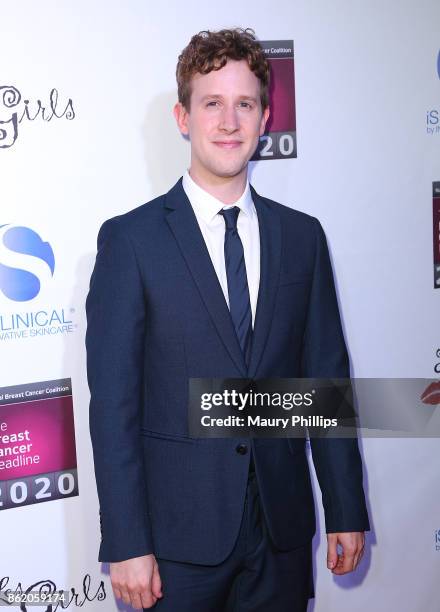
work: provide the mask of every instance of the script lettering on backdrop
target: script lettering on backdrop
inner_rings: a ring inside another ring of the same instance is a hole
[[[52,604],[48,604],[44,612],[55,612],[59,609],[78,607],[84,606],[86,602],[90,602],[95,600],[102,601],[106,599],[106,594],[104,582],[100,581],[99,585],[95,592],[91,591],[91,578],[90,574],[85,574],[82,584],[82,589],[78,592],[73,586],[69,589],[63,588],[58,588],[55,582],[49,579],[43,579],[36,582],[24,589],[19,581],[15,589],[7,588],[9,581],[8,575],[0,579],[0,597],[1,605],[10,605],[15,608],[20,605],[20,612],[31,612],[35,604],[35,594],[40,594],[41,600],[57,593],[61,595],[67,591],[67,597],[57,600],[57,603]],[[32,606],[25,604],[32,601]],[[31,593],[34,597],[31,599],[30,595]]]
[[[13,146],[18,137],[18,126],[24,121],[34,121],[39,118],[44,121],[48,122],[54,119],[59,119],[64,118],[72,121],[75,117],[72,98],[68,99],[67,103],[63,104],[59,101],[59,95],[58,91],[55,87],[50,91],[48,103],[45,106],[39,98],[34,104],[28,99],[22,99],[21,93],[15,86],[9,85],[0,85],[0,148],[9,148]]]

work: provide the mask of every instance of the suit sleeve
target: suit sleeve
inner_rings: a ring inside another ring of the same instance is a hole
[[[100,507],[101,541],[98,560],[104,562],[119,561],[152,553],[153,547],[147,504],[147,495],[140,433],[140,427],[143,396],[143,350],[145,330],[145,297],[134,249],[116,218],[104,223],[98,235],[98,251],[86,302],[87,324],[86,342],[87,354],[87,374],[91,397],[90,401],[89,420],[98,495]]]
[[[302,362],[302,375],[307,378],[349,378],[350,374],[348,356],[341,324],[332,270],[325,234],[319,222],[315,218],[315,242],[316,246],[313,279],[310,297],[309,309],[303,343]],[[322,495],[327,533],[338,532],[365,531],[370,528],[362,482],[362,463],[356,438],[310,438],[313,461]]]

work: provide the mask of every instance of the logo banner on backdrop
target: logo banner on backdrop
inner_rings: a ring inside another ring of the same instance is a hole
[[[0,290],[10,301],[21,302],[28,301],[38,296],[42,284],[50,282],[54,274],[55,268],[55,257],[52,247],[49,242],[44,241],[36,231],[28,227],[16,225],[6,224],[0,226]]]
[[[74,308],[51,304],[36,308],[29,306],[24,310],[18,307],[23,304],[29,305],[50,287],[54,281],[56,262],[54,251],[50,243],[44,240],[35,229],[20,225],[6,224],[0,226],[0,295],[7,299],[0,304],[0,341],[14,341],[45,336],[52,336],[72,334],[78,325],[73,321]]]
[[[106,600],[107,594],[103,580],[96,580],[87,572],[83,577],[81,588],[73,586],[66,589],[67,585],[59,586],[52,577],[41,578],[33,581],[28,587],[21,581],[13,583],[9,576],[0,576],[0,607],[4,606],[14,609],[19,608],[21,612],[26,612],[36,606],[44,608],[44,612],[53,612],[64,609],[75,609],[95,600],[99,602]]]
[[[440,529],[436,530],[434,535],[435,543],[435,550],[436,552],[440,552]]]
[[[0,388],[0,510],[14,508],[78,495],[78,481],[71,382],[69,378]]]
[[[260,137],[260,141],[252,160],[265,160],[293,158],[297,157],[296,114],[295,97],[294,56],[293,40],[279,40],[277,41],[260,41],[262,47],[269,62],[270,70],[270,87],[269,96],[270,114],[264,135]]]
[[[440,437],[440,380],[367,378],[345,379],[262,379],[258,380],[242,379],[203,379],[191,378],[189,384],[189,398],[188,415],[190,436],[204,438],[250,437],[285,438],[323,437],[328,438],[353,437]]]
[[[440,288],[440,182],[433,182],[433,246],[434,268],[434,288]]]
[[[440,109],[437,105],[437,107],[427,110],[426,115],[426,133],[431,136],[440,134]],[[436,70],[438,78],[440,79],[440,49],[436,58]]]
[[[20,90],[16,87],[12,85],[0,85],[0,149],[7,149],[13,146],[17,140],[19,135],[19,124],[25,121],[35,121],[37,118],[46,123],[55,119],[59,119],[64,118],[69,121],[75,119],[75,112],[73,106],[73,102],[70,97],[66,103],[59,102],[59,95],[58,91],[55,87],[50,91],[47,102],[43,102],[39,99],[32,101],[29,99],[24,99]]]

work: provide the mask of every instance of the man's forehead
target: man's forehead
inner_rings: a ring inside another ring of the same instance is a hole
[[[239,85],[240,95],[248,96],[255,93],[255,89],[259,87],[259,81],[255,74],[250,70],[246,60],[234,61],[236,60],[228,60],[227,64],[218,70],[212,70],[208,73],[204,74],[198,72],[193,74],[191,80],[192,90],[196,89],[201,96],[209,95],[216,96],[221,96],[224,92],[222,85],[233,85],[236,90],[235,84]]]

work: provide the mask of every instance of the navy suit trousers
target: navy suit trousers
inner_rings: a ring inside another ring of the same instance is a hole
[[[153,606],[152,611],[162,612],[306,612],[309,598],[314,596],[311,543],[289,551],[279,551],[273,547],[266,526],[260,504],[256,473],[250,470],[242,520],[237,540],[231,553],[222,563],[213,566],[176,562],[157,558],[162,582],[163,597]]]

